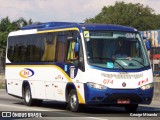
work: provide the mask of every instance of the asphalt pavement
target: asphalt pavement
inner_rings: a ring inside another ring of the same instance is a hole
[[[138,111],[135,113],[128,113],[121,107],[108,107],[104,106],[98,107],[85,107],[83,111],[77,113],[66,110],[66,107],[64,103],[60,103],[55,101],[44,101],[42,105],[40,107],[36,106],[25,106],[23,103],[23,99],[19,99],[8,95],[4,89],[0,89],[0,120],[10,120],[14,119],[22,120],[26,119],[26,120],[30,119],[53,120],[73,120],[83,120],[118,120],[147,120],[145,119],[152,120],[159,120],[160,118],[160,101],[152,101],[152,104],[148,105],[141,105],[138,107]]]

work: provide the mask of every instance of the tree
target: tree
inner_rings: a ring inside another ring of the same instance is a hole
[[[28,21],[27,21],[23,18],[19,18],[19,19],[12,22],[10,21],[9,17],[4,17],[6,18],[1,19],[0,24],[0,47],[1,49],[5,49],[7,41],[8,34],[12,31],[13,31],[17,30],[26,25],[32,24],[32,20],[31,19]]]
[[[158,26],[158,24],[157,20],[159,20],[160,19],[160,15],[157,15],[155,14],[153,9],[147,6],[145,8],[144,5],[139,3],[135,4],[131,3],[126,4],[125,2],[116,2],[114,6],[110,6],[108,7],[104,6],[100,13],[93,18],[88,18],[84,21],[87,23],[98,23],[113,24],[117,24],[121,25],[130,26],[137,28],[139,30],[157,29],[160,28],[160,22]]]

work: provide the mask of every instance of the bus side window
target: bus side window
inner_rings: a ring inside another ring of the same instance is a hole
[[[7,53],[8,59],[12,62],[13,61],[14,51],[13,45],[8,45],[8,55]]]
[[[63,50],[62,52],[63,48],[63,44],[61,40],[60,42],[58,39],[57,46],[57,61],[59,62],[63,62],[64,61],[63,58],[63,54],[62,56]]]
[[[60,33],[59,34],[57,38],[57,44],[56,57],[57,62],[64,62],[65,61],[65,57],[64,57],[66,53],[66,47],[67,49],[66,44],[66,36],[64,34]]]
[[[69,31],[67,35],[67,49],[66,58],[66,62],[76,62],[79,58],[79,51],[75,50],[77,49],[76,44],[80,42],[80,37],[78,36],[80,36],[79,32],[74,30],[75,31]]]
[[[42,57],[41,60],[44,61],[53,61],[51,62],[55,61],[55,57],[56,45],[56,36],[52,37],[54,36],[48,36],[44,38],[44,45],[45,49],[44,47],[44,52]]]
[[[67,52],[68,50],[67,55],[67,61],[71,61],[79,59],[78,58],[78,53],[76,53],[74,52],[75,42],[73,41],[68,41],[68,47]]]
[[[14,43],[15,39],[14,37],[9,37],[8,42],[9,40],[8,45],[8,51],[7,55],[9,60],[12,62],[14,62],[14,55],[15,51],[14,53],[15,47],[14,49],[15,45],[15,41]]]
[[[20,61],[19,58],[19,47],[17,43],[14,47],[14,58],[13,58],[15,62],[19,62]]]
[[[57,40],[56,53],[56,62],[63,62],[67,59],[65,59],[67,48],[67,32],[65,31],[61,32],[57,32],[56,34],[57,36]]]
[[[29,60],[30,62],[34,61],[34,47],[35,46],[31,45],[29,47]]]

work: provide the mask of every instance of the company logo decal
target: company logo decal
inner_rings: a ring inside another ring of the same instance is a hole
[[[34,75],[34,71],[33,70],[28,68],[24,68],[24,70],[21,70],[19,74],[22,78],[28,78],[33,76]]]
[[[122,84],[123,87],[126,87],[126,83],[124,81]]]
[[[139,81],[138,84],[139,85],[141,85],[148,82],[148,77],[147,79]]]

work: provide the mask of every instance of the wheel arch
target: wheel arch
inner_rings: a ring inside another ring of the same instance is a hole
[[[65,95],[66,101],[68,104],[68,99],[70,91],[73,89],[77,90],[76,89],[76,88],[73,82],[68,82],[70,83],[67,83],[65,91]]]

